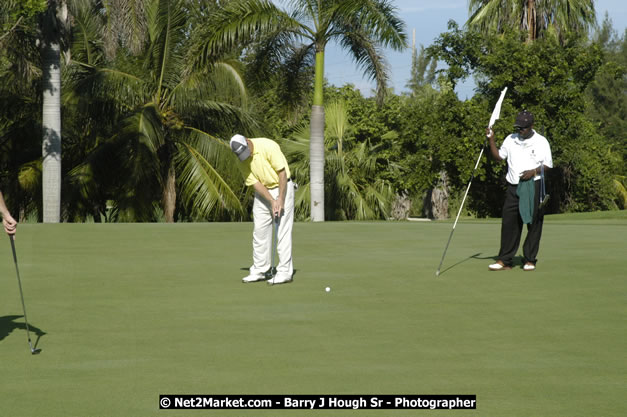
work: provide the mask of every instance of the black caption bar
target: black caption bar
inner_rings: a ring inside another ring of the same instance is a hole
[[[301,409],[417,409],[476,409],[476,395],[160,395],[160,409]]]

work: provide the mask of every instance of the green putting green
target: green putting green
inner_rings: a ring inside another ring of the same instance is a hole
[[[433,414],[463,416],[625,416],[627,285],[625,264],[627,221],[626,213],[547,216],[536,272],[487,270],[499,247],[500,220],[463,220],[458,224],[439,276],[434,276],[453,222],[385,222],[297,223],[294,227],[294,283],[271,287],[264,283],[241,284],[251,261],[251,223],[209,224],[26,224],[19,226],[16,248],[32,338],[43,351],[35,357],[29,352],[10,243],[0,245],[0,415],[6,416],[242,416],[412,416]],[[159,394],[477,394],[477,410],[253,410],[159,411]]]

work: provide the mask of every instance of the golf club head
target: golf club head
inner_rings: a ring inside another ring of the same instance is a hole
[[[41,353],[42,349],[40,348],[33,348],[32,344],[29,337],[29,345],[31,352],[32,355],[35,355]]]
[[[265,276],[267,280],[269,280],[276,276],[277,270],[276,272],[276,267],[272,266],[267,272],[266,270]]]

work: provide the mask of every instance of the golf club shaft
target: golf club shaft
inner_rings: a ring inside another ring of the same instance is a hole
[[[18,283],[21,298],[26,328],[28,342],[32,352],[34,350],[32,346],[29,330],[29,328],[26,310],[21,282],[16,253],[14,238],[11,234],[9,237],[11,244],[12,250],[16,271]]]
[[[543,162],[541,162],[540,177],[540,191],[539,206],[543,206],[543,201],[545,197],[545,188],[544,179]]]
[[[275,256],[278,249],[278,240],[279,224],[280,218],[276,215],[273,220],[273,236],[272,257],[271,272],[274,274],[272,275],[276,274]]]

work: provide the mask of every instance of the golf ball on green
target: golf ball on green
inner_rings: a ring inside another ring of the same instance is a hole
[[[326,292],[330,292],[331,290],[331,288],[330,287],[326,287],[325,290]]]

